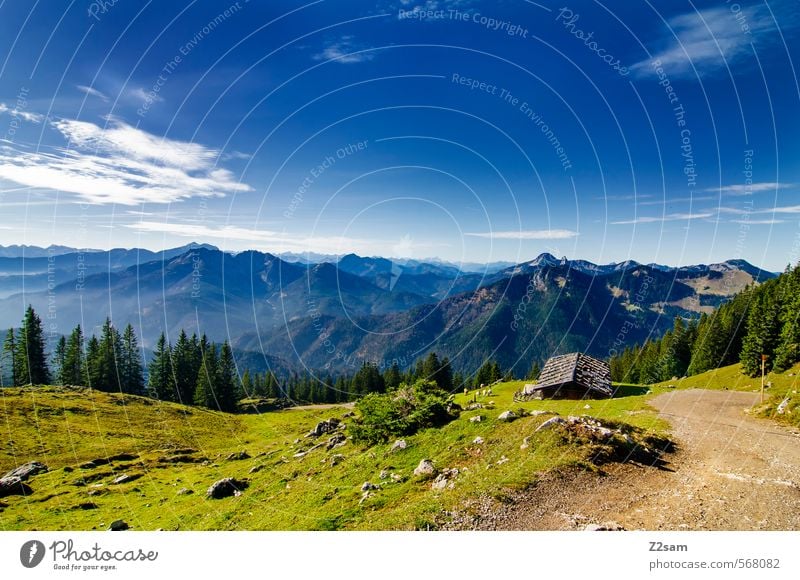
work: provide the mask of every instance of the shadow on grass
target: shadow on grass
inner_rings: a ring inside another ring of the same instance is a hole
[[[650,389],[650,387],[645,385],[627,384],[619,384],[614,386],[614,390],[612,398],[618,398],[634,396],[644,396]]]

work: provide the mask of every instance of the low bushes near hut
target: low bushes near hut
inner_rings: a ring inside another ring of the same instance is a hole
[[[359,415],[348,429],[352,435],[354,441],[371,445],[388,441],[392,437],[410,435],[424,428],[441,426],[458,417],[460,407],[454,403],[450,394],[440,388],[432,381],[419,380],[411,385],[401,384],[397,389],[385,394],[370,394],[365,396],[356,403],[355,407]]]

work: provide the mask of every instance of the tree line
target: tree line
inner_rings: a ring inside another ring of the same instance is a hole
[[[99,336],[93,335],[87,340],[80,324],[67,336],[60,336],[49,361],[41,319],[29,305],[19,329],[8,329],[0,362],[0,378],[5,377],[10,386],[51,384],[92,387],[98,390],[148,396],[157,399],[230,412],[236,411],[240,400],[248,398],[284,399],[289,403],[338,403],[356,400],[370,393],[382,393],[423,380],[433,382],[439,390],[446,392],[468,388],[476,388],[513,377],[503,372],[496,361],[488,360],[471,376],[454,373],[449,358],[441,358],[433,351],[405,370],[395,363],[383,371],[375,364],[366,362],[353,374],[327,375],[293,372],[281,377],[270,371],[259,373],[246,370],[239,376],[232,348],[228,342],[216,344],[204,336],[188,335],[183,329],[174,344],[168,342],[163,332],[159,337],[146,370],[135,329],[129,324],[120,332],[108,318],[102,325]],[[534,365],[532,373],[538,372],[538,365]]]
[[[766,354],[765,371],[785,371],[800,360],[800,264],[792,269],[788,267],[780,276],[756,286],[750,285],[710,314],[702,314],[699,320],[684,321],[676,317],[673,328],[659,339],[646,341],[643,345],[635,345],[610,359],[612,379],[619,382],[652,383],[669,380],[674,377],[694,375],[723,366],[741,363],[743,372],[753,377],[761,372],[761,356]]]

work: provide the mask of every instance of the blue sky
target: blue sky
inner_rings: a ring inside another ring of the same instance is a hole
[[[404,0],[376,2],[118,2],[3,2],[0,11],[0,244],[64,244],[79,247],[169,247],[193,241],[210,242],[225,249],[364,254],[474,262],[529,260],[544,251],[603,263],[628,259],[677,265],[741,258],[776,271],[800,258],[799,84],[794,64],[800,56],[796,2],[568,2]]]

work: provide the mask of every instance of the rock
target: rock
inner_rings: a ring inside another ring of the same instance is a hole
[[[87,495],[92,496],[98,496],[107,493],[107,490],[102,488],[96,488],[87,492]]]
[[[611,521],[609,522],[605,522],[601,524],[588,524],[582,529],[585,531],[624,531],[625,528],[616,522]]]
[[[107,459],[112,462],[118,462],[131,461],[135,460],[139,458],[139,456],[135,454],[125,453],[121,453],[108,457]]]
[[[458,476],[459,471],[456,467],[451,469],[445,469],[440,472],[431,484],[431,488],[435,490],[442,490],[448,488],[452,489],[455,485],[453,480]]]
[[[471,417],[469,420],[469,422],[474,423],[478,423],[482,421],[483,420],[483,416],[479,415],[478,415]]]
[[[484,439],[482,437],[478,436],[471,442],[476,445],[480,445],[484,443]]]
[[[0,497],[5,497],[11,495],[22,495],[26,496],[32,494],[32,489],[18,476],[0,478]]]
[[[499,415],[497,419],[500,421],[506,422],[510,422],[516,419],[518,417],[517,416],[513,411],[509,410],[505,411]]]
[[[331,466],[335,466],[346,458],[343,454],[334,454],[334,455],[330,457],[329,462]]]
[[[676,387],[676,385],[672,384],[668,384],[666,387],[666,388],[671,389],[675,389]]]
[[[472,410],[483,409],[484,405],[480,403],[474,402],[475,403],[471,403],[465,408],[468,410]]]
[[[346,436],[342,432],[336,433],[331,437],[328,440],[326,444],[326,449],[331,450],[337,447],[343,446],[347,440]]]
[[[426,477],[432,477],[436,475],[437,471],[431,459],[424,459],[420,461],[419,465],[415,468],[413,472],[415,476]]]
[[[86,510],[91,510],[98,509],[99,506],[96,503],[92,502],[84,502],[75,506],[73,509]]]
[[[549,419],[543,422],[535,431],[536,432],[549,429],[556,427],[562,426],[567,424],[567,421],[560,417],[556,416]]]
[[[392,481],[396,483],[400,483],[406,481],[408,477],[398,474],[393,473],[389,476]]]
[[[790,397],[787,397],[783,399],[781,403],[777,406],[776,411],[779,414],[784,414],[788,405],[790,401]]]
[[[307,451],[301,451],[294,454],[293,453],[293,458],[295,458],[299,459],[304,457],[307,455]]]
[[[140,473],[135,473],[131,474],[123,474],[115,478],[112,482],[112,484],[122,484],[131,482],[140,478],[144,475]]]
[[[246,489],[248,485],[246,481],[238,480],[234,478],[224,478],[213,483],[207,490],[207,497],[214,499],[219,499],[241,494],[242,490]]]
[[[65,466],[63,469],[64,472],[69,473],[75,470],[73,468],[69,466]]]
[[[182,488],[176,492],[177,495],[190,495],[194,493],[193,490],[186,488]]]
[[[541,410],[532,410],[529,414],[530,416],[534,416],[553,415],[557,416],[559,414],[553,411]]]
[[[42,463],[34,461],[24,464],[10,471],[3,476],[2,479],[13,477],[17,477],[22,481],[26,481],[30,477],[48,471],[48,467]]]
[[[379,475],[379,479],[384,480],[388,478],[389,478],[390,473],[389,470],[385,469],[382,469]]]
[[[157,460],[161,463],[169,463],[173,464],[182,463],[201,463],[207,460],[206,458],[198,457],[186,454],[176,454],[168,456],[161,457]]]
[[[129,529],[129,524],[123,520],[114,520],[110,525],[108,529],[110,531],[123,531]]]
[[[88,461],[78,466],[82,469],[92,469],[100,466],[109,464],[111,461],[107,458],[98,458]]]
[[[362,495],[361,500],[360,498],[359,505],[360,505],[372,496],[373,494],[368,491],[365,491]]]
[[[362,492],[368,492],[368,491],[380,489],[381,488],[377,485],[370,483],[372,482],[367,481],[362,484],[361,489]]]
[[[344,419],[351,418],[355,416],[355,413],[351,411],[349,411],[342,415],[343,420]]]
[[[521,450],[525,450],[525,449],[529,448],[530,444],[530,437],[525,437],[520,447]]]
[[[504,455],[502,455],[500,459],[501,460],[496,461],[497,465],[501,465],[509,461],[509,459]]]
[[[336,418],[330,418],[330,419],[322,421],[315,426],[308,434],[308,436],[313,437],[318,437],[324,434],[331,433],[338,429],[340,424],[340,420]]]
[[[591,406],[589,404],[585,404],[583,408],[589,410],[587,409],[591,409]]]
[[[267,466],[264,464],[260,464],[252,467],[249,471],[249,473],[256,473],[264,469]]]
[[[396,440],[390,449],[390,453],[392,453],[404,450],[407,448],[407,444],[405,440],[401,439],[397,440]]]
[[[236,452],[229,454],[225,459],[231,461],[246,460],[252,458],[247,452],[243,450],[243,451]]]

